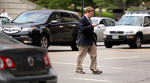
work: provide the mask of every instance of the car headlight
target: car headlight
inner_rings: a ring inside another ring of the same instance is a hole
[[[105,30],[103,33],[104,34],[108,34],[110,32]]]
[[[34,29],[36,28],[34,27],[23,27],[22,31],[30,31],[30,32]]]
[[[125,34],[133,34],[135,32],[131,31],[125,31]]]

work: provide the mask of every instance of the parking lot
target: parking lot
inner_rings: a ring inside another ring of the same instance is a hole
[[[98,42],[97,50],[98,58],[97,57],[98,61],[98,69],[102,70],[104,72],[101,74],[97,75],[93,75],[89,68],[90,64],[90,58],[88,54],[86,57],[83,63],[83,68],[85,72],[85,74],[79,74],[75,73],[77,56],[78,56],[78,51],[71,51],[70,46],[50,46],[48,50],[49,52],[49,57],[50,55],[52,65],[58,76],[58,83],[149,83],[150,81],[150,65],[150,53],[149,55],[150,48],[150,44],[142,45],[142,48],[138,49],[132,49],[127,45],[122,45],[114,46],[113,48],[109,49],[104,46],[103,42]]]

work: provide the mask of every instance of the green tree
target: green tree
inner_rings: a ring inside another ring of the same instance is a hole
[[[92,0],[95,1],[93,2],[97,4],[95,5],[99,7],[99,14],[100,18],[102,15],[101,14],[102,8],[108,8],[106,9],[112,8],[110,9],[115,8],[117,7],[114,1],[115,0]]]

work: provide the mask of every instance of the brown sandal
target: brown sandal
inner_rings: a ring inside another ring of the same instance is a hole
[[[91,73],[96,74],[101,74],[102,72],[103,71],[99,71],[97,68],[96,70],[92,70],[93,72]]]
[[[83,74],[85,74],[85,72],[81,71],[76,71],[76,73]]]

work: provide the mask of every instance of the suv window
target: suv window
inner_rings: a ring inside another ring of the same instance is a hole
[[[68,13],[62,13],[61,11],[60,15],[61,13],[61,18],[62,22],[61,20],[62,23],[68,22],[72,22],[72,19],[70,14]]]
[[[49,23],[50,22],[53,20],[57,20],[58,23],[61,23],[60,13],[58,12],[53,12],[50,17]]]
[[[71,14],[73,18],[74,23],[75,22],[78,22],[79,21],[79,17],[77,15],[73,14]]]
[[[112,20],[108,19],[105,19],[105,20],[107,24],[107,26],[115,26],[115,24]]]
[[[146,16],[145,18],[144,16],[144,25],[149,25],[150,27],[150,16]]]

